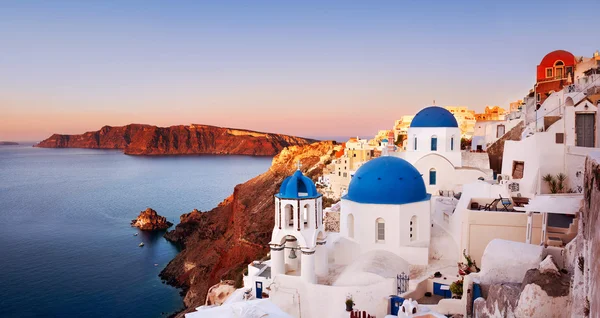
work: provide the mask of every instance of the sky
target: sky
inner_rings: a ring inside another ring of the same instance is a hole
[[[0,140],[39,141],[55,133],[81,133],[98,129],[105,125],[118,126],[136,122],[163,126],[196,123],[322,138],[345,136],[371,136],[381,129],[391,129],[394,120],[432,104],[447,106],[466,106],[481,112],[489,104],[507,108],[509,103],[525,96],[535,81],[536,66],[546,53],[559,49],[590,57],[600,46],[598,29],[592,23],[600,11],[600,1],[428,1],[114,1],[0,1]]]

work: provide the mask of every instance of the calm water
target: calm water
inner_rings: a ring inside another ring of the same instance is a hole
[[[232,192],[234,186],[267,170],[272,159],[239,156],[137,157],[123,155],[120,151],[75,149],[40,149],[27,146],[0,146],[0,317],[54,316],[59,317],[84,316],[89,317],[160,317],[182,308],[183,304],[178,290],[161,283],[158,274],[177,253],[177,249],[159,234],[140,233],[137,237],[132,235],[138,230],[129,226],[130,221],[148,206],[177,224],[180,215],[196,208],[205,211],[214,207]],[[145,248],[138,247],[139,242],[145,242]]]

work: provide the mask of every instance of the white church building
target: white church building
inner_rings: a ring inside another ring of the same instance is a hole
[[[461,151],[461,132],[457,121],[452,113],[442,107],[436,106],[430,106],[419,111],[412,121],[407,133],[406,151],[393,153],[393,155],[404,159],[413,165],[422,174],[428,192],[436,195],[443,191],[460,192],[463,184],[475,181],[480,178],[491,179],[493,174],[489,168],[489,162],[485,162],[481,165],[468,167],[463,165],[463,157],[473,155]]]
[[[361,253],[379,249],[389,251],[399,256],[412,264],[424,265],[428,263],[431,222],[430,223],[431,196],[426,192],[426,188],[420,173],[417,169],[405,160],[394,157],[385,156],[371,160],[359,168],[350,184],[348,194],[342,198],[340,220],[340,234],[357,242]]]

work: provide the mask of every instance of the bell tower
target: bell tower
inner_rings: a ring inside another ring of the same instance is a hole
[[[300,275],[305,281],[316,283],[316,275],[324,275],[328,274],[327,255],[325,244],[326,240],[323,222],[322,195],[318,193],[312,180],[302,174],[300,162],[298,162],[298,168],[293,175],[286,178],[281,185],[279,193],[274,195],[275,205],[275,221],[270,244],[271,250],[271,267],[272,277],[281,274],[297,275],[299,269]]]

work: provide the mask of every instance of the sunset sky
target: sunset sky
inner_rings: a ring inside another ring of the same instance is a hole
[[[390,129],[394,120],[405,114],[412,114],[435,101],[442,106],[461,105],[480,111],[487,105],[507,107],[509,102],[522,98],[534,84],[536,66],[544,55],[552,50],[563,49],[578,55],[591,56],[600,46],[597,24],[600,1],[213,1],[0,1],[0,140],[41,140],[53,133],[79,133],[98,129],[102,126],[144,123],[162,126],[199,123],[321,138],[354,135],[371,136],[381,129]]]

